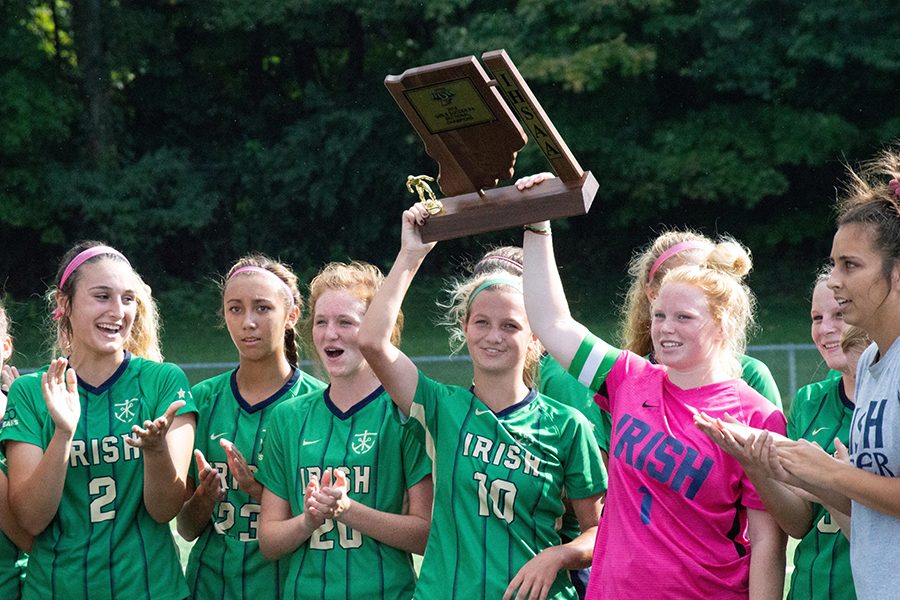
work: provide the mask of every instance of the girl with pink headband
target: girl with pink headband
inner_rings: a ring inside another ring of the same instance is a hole
[[[199,412],[193,464],[188,477],[189,496],[177,518],[177,530],[186,541],[196,540],[187,562],[186,575],[192,598],[281,598],[288,562],[266,560],[260,551],[258,537],[260,507],[263,487],[254,475],[264,432],[271,427],[273,411],[287,399],[325,387],[321,381],[300,370],[296,330],[303,306],[295,274],[285,265],[259,253],[240,258],[229,270],[222,283],[222,309],[226,327],[239,356],[239,367],[196,384],[191,390]]]
[[[185,598],[188,592],[168,523],[182,506],[196,419],[187,379],[176,365],[159,362],[158,321],[150,290],[119,251],[94,241],[76,245],[63,259],[50,297],[56,322],[56,351],[64,356],[39,371],[16,379],[10,388],[8,409],[0,438],[7,452],[10,488],[9,499],[20,525],[35,537],[24,584],[23,598],[74,597],[140,597],[163,600]]]
[[[663,232],[633,255],[629,265],[630,285],[620,311],[621,323],[618,337],[624,349],[653,360],[653,348],[650,336],[651,316],[651,303],[658,291],[660,283],[669,270],[688,264],[700,264],[717,243],[695,231],[670,229]],[[542,392],[561,399],[565,395],[582,399],[570,401],[583,405],[585,392],[590,396],[592,406],[593,392],[586,390],[555,361],[551,355],[542,360],[541,369]],[[740,358],[742,379],[777,408],[782,409],[782,402],[777,385],[768,367],[758,359],[742,354]],[[595,432],[605,464],[607,462],[612,423],[607,411],[599,411],[598,421],[595,405],[586,411],[588,418],[597,423]],[[541,173],[520,179],[516,184],[519,189],[527,189],[552,177],[552,173]]]
[[[742,280],[752,266],[747,250],[734,242],[719,243],[702,256],[702,265],[688,264],[668,270],[653,295],[650,333],[657,362],[611,346],[591,333],[571,316],[554,257],[549,223],[525,228],[524,292],[527,315],[538,337],[553,357],[584,385],[597,393],[596,402],[611,414],[613,424],[609,460],[609,491],[597,538],[587,594],[588,599],[671,598],[719,599],[782,598],[785,536],[759,498],[740,464],[694,426],[693,417],[699,410],[738,415],[742,422],[784,434],[785,416],[738,377],[747,328],[753,319],[753,298]]]

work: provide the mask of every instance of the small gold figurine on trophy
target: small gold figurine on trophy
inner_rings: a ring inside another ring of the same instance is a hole
[[[407,190],[411,193],[418,193],[419,200],[430,215],[435,215],[443,212],[443,205],[435,196],[427,181],[434,181],[434,178],[426,175],[415,176],[409,175],[406,184]]]

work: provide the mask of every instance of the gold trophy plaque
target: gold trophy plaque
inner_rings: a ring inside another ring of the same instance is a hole
[[[599,185],[592,173],[583,171],[504,49],[482,54],[482,61],[492,75],[491,79],[475,57],[471,56],[409,69],[400,75],[386,77],[385,85],[424,143],[427,154],[436,160],[440,169],[437,182],[445,197],[440,199],[442,210],[427,220],[422,232],[424,241],[438,241],[515,227],[544,220],[587,214]],[[496,187],[498,182],[513,177],[516,154],[526,145],[529,135],[549,161],[557,177],[525,191],[519,191],[514,186]]]

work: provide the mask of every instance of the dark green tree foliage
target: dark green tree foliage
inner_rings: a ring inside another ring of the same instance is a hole
[[[664,225],[698,227],[712,233],[728,231],[752,245],[761,272],[789,275],[792,268],[808,274],[829,246],[834,186],[843,161],[855,162],[900,135],[900,2],[706,0],[530,1],[410,0],[229,0],[189,1],[8,0],[0,3],[0,223],[6,250],[1,258],[7,288],[20,297],[41,290],[59,254],[77,238],[102,238],[122,248],[156,287],[201,279],[250,249],[286,258],[306,276],[328,259],[365,258],[385,266],[395,251],[400,210],[412,199],[403,189],[407,174],[436,173],[436,167],[382,85],[383,76],[426,63],[506,47],[583,166],[595,172],[602,186],[591,215],[557,226],[573,230],[559,239],[561,254],[594,255],[592,275],[620,271],[632,248]],[[430,269],[454,270],[453,254],[477,254],[484,242],[518,242],[518,231],[441,244]],[[517,175],[547,168],[533,145],[519,156]]]

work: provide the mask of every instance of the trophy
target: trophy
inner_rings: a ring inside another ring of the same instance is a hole
[[[440,165],[437,182],[444,197],[438,201],[427,184],[428,176],[409,177],[406,188],[417,192],[432,215],[422,229],[423,241],[439,241],[514,227],[545,220],[586,214],[599,187],[595,177],[582,169],[505,51],[496,50],[482,54],[482,61],[494,78],[489,77],[476,58],[471,56],[409,69],[400,75],[386,77],[385,85],[424,143],[427,153]],[[528,143],[528,134],[536,143],[558,176],[522,192],[514,186],[496,187],[498,182],[513,177],[516,154]]]

